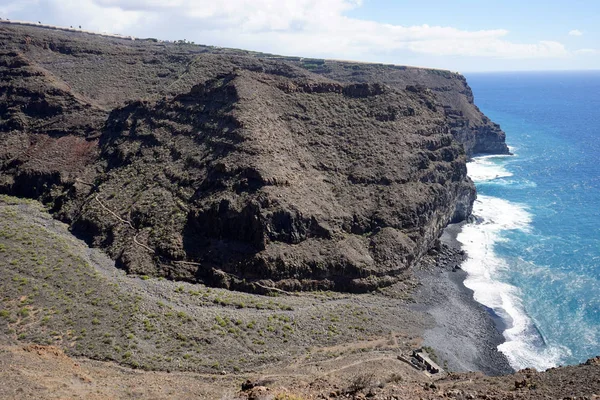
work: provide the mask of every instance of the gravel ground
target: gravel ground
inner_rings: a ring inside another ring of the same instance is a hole
[[[480,371],[490,375],[502,375],[514,372],[505,356],[497,350],[497,346],[504,341],[501,320],[485,307],[473,299],[473,292],[464,286],[465,272],[458,268],[464,256],[460,252],[460,243],[456,241],[456,236],[461,228],[461,223],[448,226],[442,238],[443,249],[436,264],[423,263],[422,268],[415,273],[421,284],[414,297],[416,302],[414,309],[431,315],[435,321],[433,327],[426,329],[423,335],[423,345],[433,348],[440,363],[445,364],[449,370],[461,372]]]

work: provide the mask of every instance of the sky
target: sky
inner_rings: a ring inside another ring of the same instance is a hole
[[[448,69],[463,72],[546,70],[600,70],[600,0],[425,0],[401,1],[381,0],[90,0],[0,0],[0,19],[31,21],[63,26],[81,26],[87,30],[170,40],[184,39],[202,44],[239,48],[285,55],[388,63]]]

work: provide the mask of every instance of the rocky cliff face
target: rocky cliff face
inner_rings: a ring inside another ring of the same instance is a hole
[[[443,108],[448,120],[452,135],[463,144],[468,155],[483,153],[500,154],[508,154],[508,149],[505,143],[505,134],[498,125],[489,120],[478,108],[474,103],[474,96],[463,75],[449,71],[377,64],[366,64],[325,60],[315,60],[306,59],[295,62],[299,65],[321,75],[344,82],[379,82],[395,88],[426,88],[432,91]]]
[[[271,286],[289,289],[320,288],[363,291],[393,282],[431,248],[449,221],[459,221],[469,216],[476,191],[466,175],[466,156],[480,152],[506,153],[503,132],[478,111],[463,76],[442,71],[326,61],[315,68],[302,59],[281,59],[240,51],[105,38],[33,28],[0,25],[0,74],[3,78],[0,88],[0,188],[2,192],[44,199],[58,217],[71,223],[72,229],[91,243],[105,249],[128,272],[202,281],[215,285],[248,290]]]

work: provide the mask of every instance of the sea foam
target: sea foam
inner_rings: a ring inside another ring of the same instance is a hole
[[[504,162],[507,158],[512,157],[509,155],[491,155],[487,156],[481,156],[473,158],[473,160],[467,164],[468,174],[474,182],[483,182],[501,178],[511,177],[513,174],[506,169]]]
[[[520,290],[500,277],[510,266],[507,261],[496,253],[495,246],[506,239],[505,235],[513,230],[528,233],[531,229],[532,216],[524,205],[513,203],[506,200],[490,196],[479,195],[474,204],[473,214],[476,218],[476,222],[465,225],[457,238],[469,256],[462,266],[468,275],[465,281],[465,286],[473,290],[475,300],[493,310],[506,323],[506,329],[503,333],[506,341],[497,348],[506,355],[512,367],[518,369],[529,367],[543,370],[557,365],[563,355],[566,349],[554,346],[547,346],[544,339],[527,313],[520,299]],[[513,175],[505,168],[506,157],[494,156],[475,157],[468,165],[469,175],[477,183],[488,183],[493,180]]]

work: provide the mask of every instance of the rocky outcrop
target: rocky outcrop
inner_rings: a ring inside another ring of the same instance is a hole
[[[90,103],[75,95],[65,83],[58,80],[49,72],[28,59],[22,52],[13,50],[9,51],[0,51],[0,132],[14,132],[30,134],[42,134],[54,137],[68,135],[84,136],[98,130],[104,120],[106,113],[93,107]]]
[[[94,226],[96,244],[106,246],[126,270],[141,274],[160,274],[179,279],[201,279],[213,284],[241,288],[255,281],[288,289],[319,288],[364,291],[392,281],[432,246],[444,226],[456,216],[467,212],[475,190],[466,176],[464,151],[449,135],[442,109],[432,110],[420,105],[434,100],[430,94],[391,90],[365,97],[352,95],[357,86],[314,81],[308,83],[300,71],[298,80],[261,73],[237,71],[196,86],[188,93],[154,103],[137,102],[111,112],[100,140],[101,158],[108,163],[102,179],[97,181],[97,190],[107,208],[129,210],[134,229],[114,231],[114,219],[92,202],[83,207],[74,227],[83,232]],[[377,118],[380,109],[397,109],[397,118]],[[156,251],[151,255],[144,245]]]
[[[266,286],[290,289],[370,290],[395,281],[433,247],[446,224],[467,218],[475,196],[474,186],[466,175],[466,155],[482,151],[505,152],[502,132],[476,109],[463,77],[457,74],[361,64],[360,75],[344,75],[333,67],[327,72],[308,71],[300,60],[278,60],[197,46],[157,45],[153,42],[127,42],[24,27],[0,28],[0,35],[7,39],[4,65],[0,72],[6,75],[0,112],[19,115],[24,124],[4,127],[0,187],[3,192],[39,198],[50,204],[56,216],[70,223],[74,231],[94,245],[103,248],[131,273],[166,276],[173,279],[196,280],[236,289],[261,290]],[[17,86],[29,89],[26,97],[11,95]],[[31,112],[26,109],[36,98],[46,102]],[[119,67],[103,72],[93,65],[99,63]],[[145,76],[145,80],[126,81],[123,74]],[[323,63],[347,71],[345,63]],[[63,69],[66,60],[79,68]],[[102,83],[93,94],[90,85]],[[36,73],[18,73],[22,69]]]
[[[411,91],[428,90],[434,92],[437,100],[445,110],[453,136],[463,144],[468,155],[484,153],[495,154],[508,154],[508,148],[505,143],[505,134],[498,125],[489,120],[478,108],[474,103],[474,97],[471,89],[462,75],[448,71],[377,64],[356,63],[326,60],[319,60],[320,67],[316,69],[312,68],[314,60],[301,60],[294,62],[304,67],[329,78],[344,82],[375,82],[382,83],[391,87],[406,89]]]
[[[93,136],[99,133],[107,113],[99,109],[70,91],[68,85],[60,81],[49,72],[37,65],[17,50],[0,50],[0,163],[2,170],[0,177],[0,190],[21,196],[46,198],[51,188],[72,180],[81,173],[84,166],[93,162],[97,156]]]

